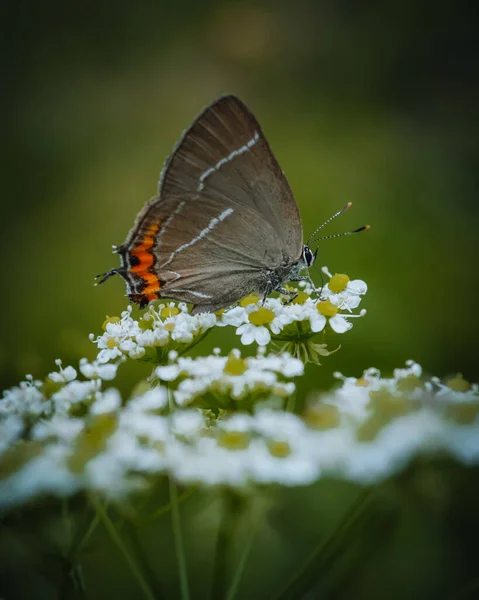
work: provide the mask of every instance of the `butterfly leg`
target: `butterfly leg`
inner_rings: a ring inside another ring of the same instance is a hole
[[[298,276],[291,280],[292,281],[298,282],[303,281],[307,281],[311,286],[313,290],[317,293],[317,289],[313,281],[309,275],[304,275],[306,276]]]
[[[262,306],[264,306],[266,300],[269,294],[275,289],[273,283],[270,281],[272,280],[268,280],[265,286],[265,290],[263,296],[262,302]]]
[[[123,269],[116,268],[106,272],[95,276],[95,286],[105,282],[107,280],[111,277],[116,274],[121,274],[123,271]]]
[[[285,288],[280,287],[276,289],[277,292],[284,296],[288,297],[285,303],[285,304],[289,304],[293,302],[297,297],[298,296],[298,292],[289,290]]]

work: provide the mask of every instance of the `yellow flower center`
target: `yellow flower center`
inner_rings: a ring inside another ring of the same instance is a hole
[[[165,318],[166,318],[178,315],[180,311],[179,310],[178,308],[169,306],[164,308],[161,311],[161,316]]]
[[[293,304],[304,304],[307,300],[309,297],[309,295],[305,292],[301,290],[302,291],[298,291],[298,293],[296,297],[293,301]]]
[[[117,343],[115,339],[113,338],[108,339],[108,340],[106,344],[109,349],[114,349],[117,345]]]
[[[471,387],[470,383],[464,379],[462,374],[458,373],[454,378],[447,381],[447,386],[454,391],[459,392],[464,392],[468,391]]]
[[[249,321],[254,325],[258,326],[265,325],[270,323],[274,320],[275,316],[274,311],[266,308],[261,307],[256,311],[252,312],[248,317]]]
[[[220,431],[218,439],[218,445],[227,448],[231,450],[239,450],[247,448],[249,446],[250,438],[251,436],[249,432],[233,431]]]
[[[365,387],[367,387],[369,383],[367,379],[363,378],[358,378],[355,383],[356,386]]]
[[[230,355],[225,365],[224,369],[224,373],[228,375],[240,375],[244,373],[247,369],[246,359],[239,358],[233,355]]]
[[[271,390],[272,395],[282,398],[286,398],[291,394],[288,394],[287,390],[280,386],[273,386]]]
[[[309,426],[315,429],[325,430],[337,427],[340,425],[340,414],[339,410],[336,406],[325,404],[317,404],[306,409],[305,420]]]
[[[464,425],[468,425],[473,423],[477,418],[479,414],[479,405],[476,403],[469,402],[460,403],[450,404],[447,408],[447,416],[454,421],[459,424]]]
[[[245,307],[250,304],[256,304],[261,297],[259,295],[255,294],[250,294],[242,299],[239,304],[241,305],[239,306]]]
[[[271,455],[278,458],[285,458],[291,454],[291,449],[290,445],[286,442],[282,441],[275,441],[269,440],[267,444],[268,449]]]
[[[172,332],[174,331],[175,327],[175,323],[171,322],[164,325],[164,329],[171,333]]]
[[[423,381],[418,377],[414,375],[410,375],[406,377],[399,380],[397,384],[397,388],[399,392],[406,393],[411,392],[418,388],[424,387]]]
[[[369,407],[371,407],[376,414],[376,416],[388,421],[391,419],[408,414],[414,407],[413,402],[409,400],[407,396],[397,396],[391,393],[387,390],[377,390],[369,393],[370,400]]]
[[[338,293],[344,290],[350,280],[346,274],[335,274],[330,280],[328,284],[329,289],[334,293]]]
[[[116,323],[120,321],[120,318],[116,316],[110,317],[107,316],[106,320],[103,322],[102,327],[103,330],[107,330],[106,329],[107,324],[112,323]]]
[[[93,417],[84,430],[80,433],[75,442],[72,454],[68,460],[68,466],[74,472],[80,472],[86,463],[98,454],[103,451],[107,443],[108,439],[116,430],[118,423],[118,419],[116,413],[105,413]]]
[[[328,300],[325,301],[321,301],[317,303],[317,308],[318,312],[324,316],[329,317],[333,317],[337,314],[338,310],[339,309]]]
[[[383,427],[384,423],[377,415],[373,415],[359,427],[356,433],[356,437],[359,442],[369,442],[373,440],[379,433]]]

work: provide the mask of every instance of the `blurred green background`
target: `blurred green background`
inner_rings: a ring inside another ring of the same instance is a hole
[[[2,205],[3,323],[0,350],[2,386],[12,385],[28,371],[39,378],[52,369],[56,356],[76,365],[78,357],[95,355],[87,333],[98,332],[106,314],[117,315],[125,306],[123,282],[119,278],[94,289],[93,276],[118,264],[110,245],[121,243],[143,204],[154,194],[161,166],[181,133],[203,106],[225,92],[239,95],[258,117],[298,200],[306,234],[350,200],[354,206],[329,232],[371,224],[369,233],[322,244],[318,263],[367,281],[370,291],[363,304],[369,311],[341,341],[342,351],[326,360],[327,369],[309,369],[305,387],[329,387],[333,369],[355,374],[372,365],[388,371],[412,357],[438,376],[461,371],[470,379],[477,379],[478,318],[477,221],[478,212],[475,155],[479,130],[477,63],[479,52],[472,2],[429,3],[410,0],[366,3],[309,0],[248,2],[109,2],[102,0],[63,3],[54,0],[46,4],[30,1],[2,2],[3,120]],[[232,332],[223,330],[197,347],[200,354],[219,344],[225,349],[239,343]],[[138,372],[123,375],[124,386],[136,379]]]

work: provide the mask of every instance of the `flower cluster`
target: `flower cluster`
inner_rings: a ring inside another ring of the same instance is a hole
[[[359,378],[336,376],[343,382],[337,390],[311,400],[302,416],[278,408],[277,404],[255,403],[258,385],[263,398],[291,393],[294,388],[286,380],[302,373],[302,363],[289,356],[264,356],[244,359],[236,352],[226,357],[218,355],[202,359],[170,358],[170,364],[156,368],[154,377],[169,384],[170,391],[161,383],[124,403],[115,389],[103,390],[95,367],[82,369],[96,377],[83,381],[73,378],[73,368],[61,368],[42,383],[30,380],[7,392],[0,403],[2,442],[0,449],[3,478],[0,483],[0,505],[17,504],[40,494],[66,495],[85,489],[118,499],[149,484],[154,476],[170,475],[182,483],[237,486],[272,483],[294,486],[308,484],[329,475],[363,483],[378,481],[395,473],[417,455],[444,452],[467,464],[479,464],[479,390],[458,377],[444,383],[435,378],[424,380],[420,366],[412,362],[389,378],[383,378],[376,369],[369,369]],[[216,411],[204,399],[217,393]],[[230,398],[229,406],[221,406],[221,398]],[[242,401],[242,413],[232,404]],[[25,410],[25,397],[31,400],[29,410]]]
[[[105,321],[103,335],[90,337],[99,349],[95,360],[81,359],[77,367],[58,365],[43,381],[27,376],[26,380],[3,394],[0,409],[0,505],[16,505],[40,494],[69,495],[81,490],[99,493],[109,498],[122,499],[134,490],[148,486],[155,477],[169,476],[181,483],[239,486],[261,484],[306,485],[328,475],[367,484],[394,474],[414,457],[423,453],[446,452],[465,463],[479,463],[479,391],[459,376],[444,383],[437,378],[424,379],[420,365],[410,362],[386,379],[374,368],[357,378],[335,374],[341,384],[338,389],[310,399],[302,415],[292,413],[296,378],[304,373],[304,361],[318,362],[318,357],[330,354],[325,345],[312,342],[313,336],[327,328],[340,335],[352,327],[351,319],[365,313],[354,314],[367,290],[366,283],[324,270],[329,282],[319,291],[304,283],[292,299],[247,297],[237,307],[214,314],[189,315],[185,304],[150,307],[136,320],[129,309]],[[237,349],[225,357],[216,349],[211,356],[192,358],[183,355],[214,326],[234,328],[243,345],[258,344],[257,356],[243,357]],[[116,377],[119,364],[129,358],[150,361],[154,366],[149,382],[131,398],[123,400],[118,390],[104,386]],[[265,347],[272,341],[284,343],[283,351],[267,354]]]
[[[286,353],[266,356],[259,352],[256,357],[242,358],[239,351],[234,351],[228,356],[220,356],[218,349],[213,356],[195,358],[170,356],[175,361],[170,365],[156,367],[155,374],[161,382],[171,382],[175,403],[180,406],[194,406],[216,410],[222,409],[234,411],[241,410],[250,410],[257,403],[272,397],[283,399],[292,395],[295,390],[294,382],[288,380],[304,373],[304,364]]]
[[[285,303],[283,299],[269,298],[264,302],[259,297],[252,295],[242,300],[238,306],[222,314],[218,322],[219,326],[232,326],[236,328],[236,333],[241,336],[241,343],[246,346],[255,342],[259,345],[267,345],[272,340],[284,341],[297,338],[306,339],[323,330],[328,326],[336,333],[342,334],[352,328],[351,318],[365,315],[365,309],[356,315],[351,312],[358,307],[362,297],[367,291],[367,284],[361,280],[351,281],[347,275],[341,274],[331,275],[326,267],[322,269],[331,279],[320,291],[318,299],[312,299],[316,291],[304,282],[302,288],[291,302]]]
[[[170,350],[186,351],[203,337],[205,333],[215,325],[217,320],[214,314],[204,313],[193,316],[188,313],[187,304],[181,303],[177,306],[173,303],[166,305],[162,304],[158,306],[150,305],[138,320],[134,319],[131,314],[132,310],[131,305],[118,317],[109,317],[103,324],[104,333],[96,338],[92,333],[89,338],[98,346],[97,363],[101,365],[111,362],[120,362],[127,358],[151,360],[153,362],[160,362]]]
[[[90,338],[98,347],[98,353],[94,368],[98,370],[102,365],[119,363],[127,358],[144,360],[158,364],[167,362],[168,353],[173,350],[183,354],[199,341],[214,326],[234,328],[243,345],[257,344],[262,347],[268,345],[272,340],[289,344],[284,349],[304,359],[319,362],[312,356],[329,354],[325,345],[312,344],[310,339],[327,328],[338,334],[346,333],[352,326],[351,319],[364,315],[366,310],[353,314],[367,290],[366,284],[361,280],[351,280],[344,274],[331,275],[325,266],[325,272],[330,279],[319,292],[308,285],[303,284],[303,288],[296,292],[292,288],[293,300],[279,297],[263,299],[255,295],[246,296],[236,307],[215,314],[203,313],[191,316],[185,303],[152,305],[137,319],[133,318],[131,306],[118,317],[109,317],[103,325],[104,333],[96,337],[91,333]]]

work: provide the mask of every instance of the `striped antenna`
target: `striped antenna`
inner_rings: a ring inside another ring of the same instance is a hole
[[[306,245],[310,246],[309,245],[315,242],[310,242],[311,239],[324,227],[328,224],[347,210],[352,204],[352,202],[348,202],[344,207],[333,215],[314,231],[310,236],[308,240]]]
[[[328,236],[317,238],[310,243],[308,240],[308,245],[312,245],[311,246],[320,241],[346,236],[358,233],[362,231],[370,229],[370,225],[366,225],[354,230],[346,232],[333,234]]]

